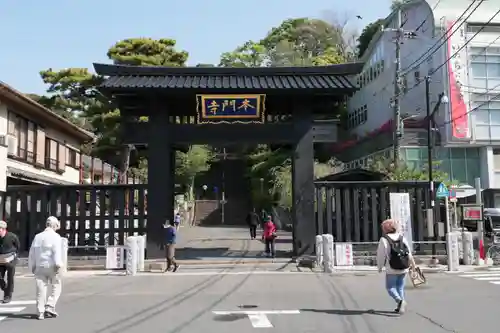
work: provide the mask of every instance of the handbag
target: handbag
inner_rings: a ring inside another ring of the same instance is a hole
[[[426,278],[424,274],[420,268],[418,267],[413,267],[415,268],[410,268],[409,275],[409,276],[414,287],[418,287],[421,285],[427,283]]]
[[[16,254],[14,253],[9,253],[7,254],[1,254],[0,257],[0,264],[9,264],[13,262],[16,258]]]

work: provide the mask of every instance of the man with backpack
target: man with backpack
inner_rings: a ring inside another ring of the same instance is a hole
[[[390,296],[396,301],[397,305],[395,312],[401,314],[405,312],[406,308],[406,302],[404,292],[406,275],[409,271],[410,267],[415,267],[414,259],[407,241],[400,232],[399,223],[391,218],[382,222],[382,229],[383,235],[380,239],[377,251],[377,266],[380,273],[385,266],[386,272],[386,289]]]

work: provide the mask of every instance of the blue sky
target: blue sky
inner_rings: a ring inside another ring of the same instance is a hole
[[[26,0],[22,1],[3,1],[0,10],[0,80],[23,92],[42,94],[45,90],[45,86],[39,77],[39,71],[46,68],[91,67],[93,62],[107,62],[106,51],[118,40],[133,37],[172,38],[177,40],[179,48],[190,52],[189,64],[206,63],[217,63],[222,52],[230,51],[246,40],[263,38],[266,32],[286,18],[301,17],[329,18],[335,13],[341,18],[351,18],[352,26],[362,29],[364,25],[388,14],[390,0],[256,0],[246,1],[214,0],[210,1],[198,0],[169,1],[153,0],[132,1],[128,0]],[[356,19],[356,15],[362,16],[363,20]]]

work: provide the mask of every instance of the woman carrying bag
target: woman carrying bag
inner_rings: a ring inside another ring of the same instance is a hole
[[[265,221],[263,226],[263,230],[262,239],[264,241],[265,245],[265,255],[268,257],[275,258],[275,239],[277,238],[276,231],[276,227],[272,220],[271,216],[268,216]]]

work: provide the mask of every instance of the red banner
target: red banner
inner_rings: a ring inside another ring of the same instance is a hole
[[[456,75],[453,66],[453,59],[448,60],[448,76],[450,87],[450,98],[449,98],[451,113],[451,119],[452,133],[453,137],[460,139],[468,138],[468,127],[469,129],[467,107],[462,95],[459,84],[456,79]],[[452,47],[454,34],[453,35],[454,22],[448,22],[447,36],[448,40],[448,57],[452,56],[454,52]]]

